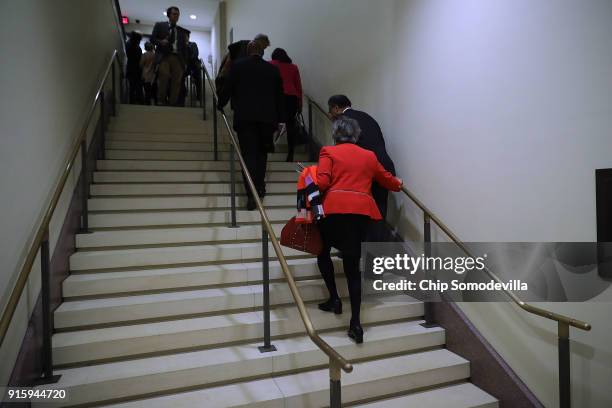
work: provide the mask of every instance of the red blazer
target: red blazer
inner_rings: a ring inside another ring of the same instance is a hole
[[[278,68],[280,72],[283,83],[283,89],[285,95],[292,95],[298,97],[298,101],[301,107],[301,103],[303,95],[302,87],[300,75],[297,65],[290,63],[283,63],[276,60],[271,60],[270,63]]]
[[[328,146],[321,149],[317,172],[317,182],[319,189],[323,194],[323,206],[325,214],[357,214],[366,215],[375,220],[383,219],[371,194],[371,187],[373,179],[379,184],[389,190],[399,191],[401,187],[401,181],[383,168],[372,151],[367,150],[351,143],[344,143],[334,146]]]

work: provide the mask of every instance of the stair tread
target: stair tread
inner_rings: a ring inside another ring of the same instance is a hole
[[[213,327],[221,327],[255,322],[260,324],[262,320],[261,311],[247,312],[231,313],[201,317],[132,325],[57,333],[53,334],[53,346],[58,348],[77,344],[84,344],[100,342],[109,340],[128,339],[139,337],[151,336],[200,330]],[[386,301],[378,301],[365,300],[362,306],[364,315],[368,314],[370,310],[385,310],[393,307],[402,306],[406,307],[416,305],[423,305],[421,302],[407,296],[401,297],[391,297]],[[297,315],[292,312],[295,306],[291,305],[273,309],[270,313],[272,321],[285,320]],[[326,316],[338,318],[334,315],[319,311],[315,304],[307,304],[308,311],[313,315],[322,314]],[[406,314],[407,318],[412,317]]]
[[[116,408],[154,407],[165,407],[172,406],[176,408],[199,406],[221,407],[240,406],[293,407],[313,407],[324,406],[329,403],[329,374],[328,369],[310,371],[229,385],[220,386],[112,405]],[[342,377],[343,403],[358,401],[377,393],[386,393],[391,390],[416,388],[420,386],[434,385],[441,381],[463,380],[469,376],[469,363],[457,355],[443,349],[401,356],[386,358],[355,364],[354,372]],[[439,379],[426,374],[436,372],[440,374]]]
[[[169,244],[161,244],[166,246],[120,249],[80,250],[72,255],[69,260],[71,271],[122,268],[145,267],[175,264],[187,264],[213,262],[224,262],[256,259],[260,257],[262,250],[260,242],[247,242],[239,243],[229,242],[227,243],[207,243],[203,244],[197,243],[174,246]],[[286,257],[299,256],[304,256],[305,253],[291,248],[283,247],[282,252]],[[268,248],[271,257],[276,257],[274,248],[270,242]]]
[[[187,370],[199,367],[243,362],[246,366],[249,360],[266,359],[275,359],[281,356],[310,352],[320,352],[323,364],[325,359],[323,354],[307,335],[297,337],[273,340],[278,351],[271,353],[260,353],[258,349],[259,343],[253,343],[161,356],[58,370],[58,374],[63,375],[57,387],[70,386],[75,384],[90,383],[140,376],[153,375],[180,370]],[[426,329],[415,323],[410,324],[401,322],[366,328],[364,336],[365,340],[364,346],[356,346],[352,340],[347,337],[345,330],[339,330],[322,334],[321,337],[333,347],[339,349],[344,347],[351,346],[357,351],[366,347],[375,348],[381,347],[375,343],[396,337],[438,332],[444,332],[441,328]],[[354,352],[346,358],[358,358],[359,353]],[[286,371],[290,367],[278,367],[276,371]],[[432,345],[440,345],[438,342]]]
[[[411,394],[365,404],[356,405],[355,408],[395,408],[416,407],[439,408],[494,408],[498,407],[498,400],[471,383],[466,382]]]
[[[222,241],[252,239],[261,238],[261,225],[246,225],[239,228],[230,228],[226,226],[210,226],[178,228],[164,228],[153,231],[145,229],[120,230],[116,231],[96,231],[86,234],[76,234],[76,248],[112,247],[136,245],[161,244],[213,241]],[[278,235],[285,224],[281,221],[270,221],[275,231]]]

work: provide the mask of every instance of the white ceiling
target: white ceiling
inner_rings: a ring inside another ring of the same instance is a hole
[[[134,23],[136,19],[140,20],[142,24],[151,24],[158,21],[165,21],[167,20],[163,13],[170,6],[177,6],[180,10],[180,14],[179,25],[188,29],[203,30],[207,31],[211,29],[217,8],[219,0],[120,0],[120,5],[122,14],[130,18],[130,23]],[[193,20],[189,18],[190,13],[196,15],[197,19]]]

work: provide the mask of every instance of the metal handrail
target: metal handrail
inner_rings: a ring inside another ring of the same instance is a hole
[[[585,322],[534,306],[522,300],[512,290],[503,289],[506,295],[523,310],[537,315],[587,331],[591,330],[591,325]],[[458,237],[428,208],[410,191],[403,185],[402,192],[416,204],[466,255],[472,257],[471,253]],[[327,117],[328,113],[318,104],[308,96],[306,96],[310,103],[314,106]],[[484,270],[491,278],[501,283],[501,279],[494,273],[485,267]]]
[[[230,139],[239,161],[261,217],[263,226],[267,231],[285,277],[297,307],[307,333],[310,338],[329,358],[331,363],[336,364],[345,372],[350,373],[353,369],[353,365],[349,362],[332,347],[321,338],[314,327],[290,270],[277,238],[257,192],[256,188],[243,158],[234,134],[227,117],[224,112],[220,112],[228,132]],[[203,70],[212,93],[214,99],[218,101],[218,98],[215,87],[209,74],[206,67],[203,65]]]
[[[47,207],[26,257],[26,259],[21,269],[14,287],[0,319],[0,346],[3,342],[19,301],[31,272],[36,256],[48,232],[49,224],[57,206],[61,195],[75,162],[82,143],[86,137],[89,124],[91,118],[101,97],[103,89],[114,64],[118,56],[117,50],[114,50],[105,70],[101,81],[97,88],[95,96],[91,103],[83,126],[63,167],[64,170]]]

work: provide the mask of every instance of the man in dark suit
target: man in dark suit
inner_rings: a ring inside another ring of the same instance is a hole
[[[225,82],[229,74],[231,67],[232,61],[236,61],[247,56],[247,47],[250,41],[251,40],[241,40],[233,43],[228,46],[228,51],[222,60],[218,73],[215,79],[215,86],[218,92],[222,92],[223,87],[225,86]],[[260,33],[256,35],[253,41],[257,42],[264,50],[271,44],[268,36]]]
[[[343,95],[334,95],[328,99],[329,113],[333,120],[343,115],[357,121],[362,131],[356,144],[363,148],[374,152],[378,160],[384,168],[395,176],[395,168],[393,162],[387,153],[385,143],[381,129],[376,120],[367,113],[353,109],[351,102],[347,96]],[[366,240],[370,242],[375,242],[384,241],[385,233],[384,226],[384,222],[387,212],[388,190],[373,182],[372,187],[372,193],[383,219],[383,221],[372,224],[369,229]]]
[[[173,106],[177,105],[187,58],[188,35],[189,31],[177,25],[180,14],[178,7],[169,7],[166,12],[168,18],[168,22],[157,22],[154,27],[151,37],[151,41],[156,47],[156,52],[158,67],[158,100],[162,105],[169,88],[169,94],[168,103]]]
[[[263,47],[257,41],[250,41],[247,51],[248,56],[233,63],[225,84],[219,96],[218,107],[221,111],[231,98],[234,115],[234,128],[237,132],[241,151],[256,188],[259,196],[263,198],[265,194],[265,174],[267,163],[267,153],[274,151],[273,134],[284,116],[283,96],[283,85],[279,70],[274,66],[263,60]],[[248,196],[247,209],[252,211],[256,207],[254,199],[245,179],[245,186]]]

